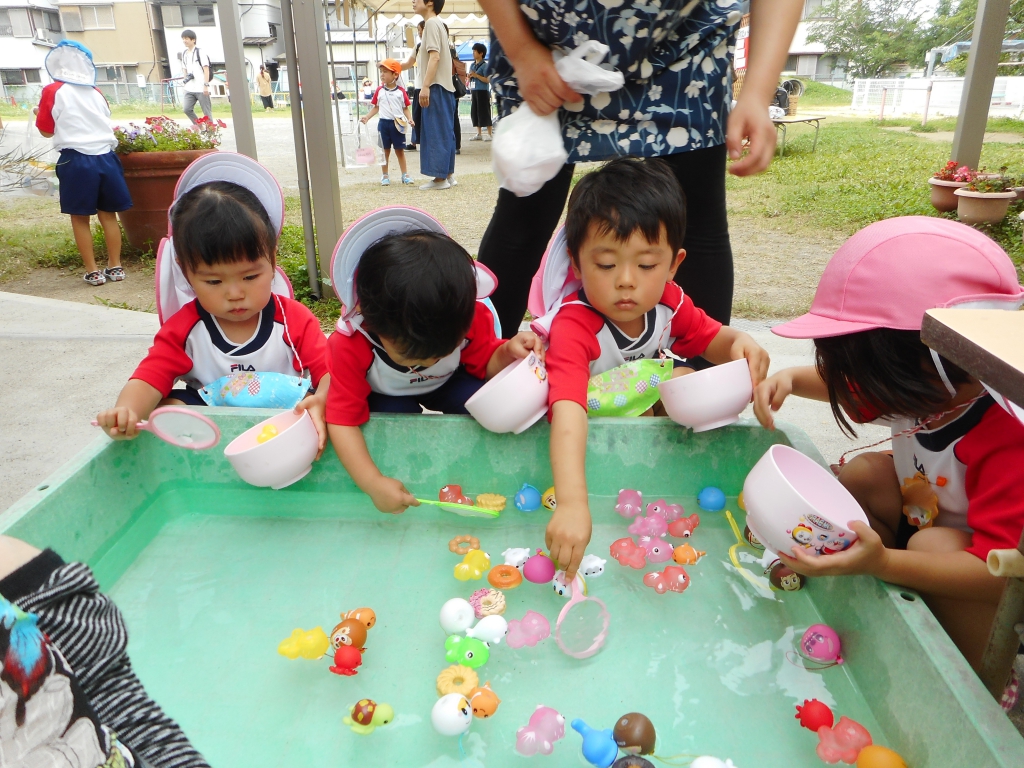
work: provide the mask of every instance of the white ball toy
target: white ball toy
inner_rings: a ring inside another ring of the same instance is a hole
[[[438,733],[444,736],[457,736],[468,732],[473,718],[471,705],[464,695],[457,693],[443,695],[434,705],[431,712],[431,721],[434,728]]]
[[[452,598],[443,605],[440,614],[440,624],[447,635],[461,634],[474,624],[475,618],[475,611],[467,600],[460,598]]]
[[[474,627],[465,630],[466,636],[474,638],[489,644],[499,644],[506,635],[508,631],[508,623],[501,615],[489,615],[482,618]]]

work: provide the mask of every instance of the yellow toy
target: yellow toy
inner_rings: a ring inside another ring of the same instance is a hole
[[[330,646],[330,641],[322,628],[318,626],[308,631],[297,628],[292,631],[291,636],[280,643],[277,650],[279,654],[294,660],[300,656],[307,659],[318,659],[324,656]]]
[[[352,707],[350,715],[343,718],[343,723],[349,726],[353,732],[362,735],[371,734],[376,728],[389,724],[394,718],[394,710],[389,704],[380,704],[368,699],[362,699]]]
[[[555,511],[557,504],[555,494],[555,488],[552,486],[542,495],[542,506],[551,512]]]
[[[483,575],[490,567],[490,559],[487,553],[480,550],[472,550],[465,555],[462,562],[455,566],[454,571],[455,578],[461,581],[480,579]]]
[[[272,424],[266,424],[262,429],[260,433],[257,437],[257,442],[261,444],[264,443],[278,435],[278,429]]]
[[[507,502],[506,497],[492,493],[479,494],[476,498],[475,506],[498,512],[504,511]]]

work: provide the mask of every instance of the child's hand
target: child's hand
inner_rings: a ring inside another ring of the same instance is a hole
[[[737,336],[730,347],[730,360],[746,359],[750,372],[753,386],[756,387],[766,378],[770,363],[769,355],[750,335],[740,332]]]
[[[753,397],[753,409],[756,417],[762,426],[770,430],[775,430],[773,413],[779,410],[785,401],[793,392],[793,382],[792,369],[787,369],[773,375],[756,386]]]
[[[823,556],[810,555],[801,547],[793,546],[793,556],[778,552],[780,560],[793,571],[809,577],[860,574],[877,576],[884,572],[889,556],[889,551],[884,545],[879,535],[870,526],[858,521],[850,523],[850,528],[858,535],[858,540],[845,551]]]
[[[588,506],[585,502],[581,504],[559,503],[546,529],[546,543],[550,556],[566,574],[566,579],[570,580],[574,578],[592,535],[592,524]]]
[[[415,127],[416,123],[415,122],[411,117],[406,117],[407,121],[410,127]]]
[[[419,502],[415,498],[406,488],[402,482],[396,479],[383,476],[373,482],[367,492],[377,509],[381,512],[395,514],[404,512],[410,506],[419,506]]]
[[[545,116],[559,109],[564,102],[577,103],[583,101],[583,97],[574,91],[562,78],[555,67],[551,50],[537,40],[518,51],[514,65],[519,92],[530,107],[539,116]]]
[[[368,121],[368,116],[364,116],[360,118],[360,122],[365,125]]]
[[[97,415],[96,419],[97,425],[106,429],[109,436],[114,439],[134,439],[141,431],[136,427],[140,420],[137,413],[126,407],[122,406],[106,410]]]
[[[318,452],[316,456],[316,461],[320,458],[325,448],[328,435],[325,416],[326,408],[326,402],[325,397],[314,394],[306,397],[295,406],[294,412],[300,414],[304,411],[308,412],[317,431],[318,437]]]
[[[519,333],[507,342],[505,345],[507,352],[513,360],[524,359],[531,351],[535,353],[542,363],[544,359],[544,343],[538,335],[530,331],[525,331]]]

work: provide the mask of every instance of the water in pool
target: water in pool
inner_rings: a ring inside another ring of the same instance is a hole
[[[567,723],[579,717],[595,728],[612,728],[619,716],[635,710],[648,715],[658,730],[658,755],[707,754],[732,758],[739,768],[818,766],[816,736],[796,723],[794,705],[814,696],[864,725],[882,743],[882,731],[843,667],[806,671],[793,650],[804,628],[820,620],[807,592],[761,596],[728,565],[728,548],[735,540],[722,513],[701,513],[701,524],[689,542],[709,555],[686,569],[692,580],[686,592],[659,594],[642,584],[643,573],[664,568],[665,562],[634,571],[609,558],[603,575],[589,580],[591,594],[606,602],[612,619],[606,646],[596,655],[580,662],[561,653],[551,637],[532,648],[492,647],[489,662],[477,671],[502,700],[493,718],[475,721],[463,742],[437,735],[429,725],[437,675],[448,666],[438,615],[442,603],[488,585],[486,580],[462,582],[452,576],[459,557],[448,550],[448,540],[459,534],[475,535],[496,564],[507,547],[542,547],[547,511],[524,514],[510,507],[497,522],[467,519],[424,507],[396,517],[378,514],[364,496],[191,490],[159,496],[121,541],[135,550],[112,552],[96,567],[127,619],[131,633],[130,652],[141,679],[214,766],[351,765],[370,766],[523,765],[526,759],[514,753],[516,733],[539,704],[554,707],[567,718],[566,737],[555,745],[553,765],[579,764],[580,737]],[[329,673],[330,660],[285,659],[275,649],[295,628],[332,630],[341,611],[372,606],[379,620],[368,636],[363,664],[354,678]],[[525,583],[506,594],[508,620],[536,610],[554,623],[564,601],[550,586]],[[362,697],[393,705],[396,721],[368,736],[353,734],[341,720]],[[589,551],[607,558],[610,542],[627,535],[625,520],[613,512],[614,499],[591,498],[596,523]],[[694,499],[670,499],[696,511]]]

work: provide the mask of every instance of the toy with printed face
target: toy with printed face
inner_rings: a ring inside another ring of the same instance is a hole
[[[360,650],[351,646],[342,645],[334,652],[334,664],[328,669],[333,673],[344,676],[352,676],[357,674],[356,670],[362,663],[362,654]]]
[[[833,663],[840,666],[844,661],[840,654],[841,650],[841,643],[838,634],[829,626],[822,624],[814,624],[805,631],[800,642],[799,651],[805,658],[824,663]]]
[[[673,558],[673,546],[662,538],[653,538],[649,536],[640,536],[638,544],[645,549],[648,561],[652,563],[658,563],[667,561]]]
[[[700,523],[699,517],[695,512],[684,518],[681,517],[669,523],[667,530],[669,536],[676,537],[689,538]]]
[[[324,656],[330,647],[330,642],[326,635],[321,627],[316,627],[308,632],[298,628],[293,630],[291,636],[280,643],[278,647],[278,653],[290,659],[296,659],[300,656],[307,659],[318,659]]]
[[[820,554],[825,555],[841,552],[848,548],[853,542],[847,537],[844,531],[830,535],[824,542],[821,547]]]
[[[490,559],[488,554],[480,550],[472,550],[465,555],[462,562],[456,565],[454,569],[454,574],[455,578],[461,581],[481,579],[483,575],[490,567]]]
[[[618,749],[612,729],[597,730],[590,727],[582,719],[576,719],[571,722],[571,727],[583,736],[582,753],[585,760],[598,768],[609,768],[618,756]]]
[[[439,698],[432,708],[431,715],[431,722],[435,730],[442,736],[460,736],[468,731],[472,722],[472,708],[467,698],[460,693],[450,693]]]
[[[614,510],[624,517],[630,519],[638,515],[642,512],[642,492],[630,489],[621,489]]]
[[[613,730],[613,736],[618,747],[627,754],[638,755],[654,754],[656,743],[656,731],[650,719],[641,713],[632,712],[620,717]]]
[[[760,542],[750,529],[749,526],[745,526],[744,531],[744,538],[751,547],[763,551],[765,548],[764,544]]]
[[[801,523],[794,527],[791,533],[793,540],[798,544],[806,548],[811,548],[814,543],[814,532],[809,526]]]
[[[473,627],[465,630],[465,636],[479,640],[487,644],[500,644],[501,640],[508,634],[508,623],[501,615],[489,615],[484,617]]]
[[[355,619],[361,622],[367,630],[371,630],[376,623],[376,614],[371,608],[363,607],[339,614],[342,620],[349,619]]]
[[[668,524],[678,519],[684,514],[684,510],[682,506],[677,504],[668,504],[663,498],[647,505],[646,513],[648,516],[655,515],[662,517]]]
[[[643,578],[643,583],[652,588],[660,595],[668,591],[683,593],[689,585],[690,580],[684,569],[679,566],[667,566],[662,572],[648,572]]]
[[[609,549],[611,557],[620,563],[620,565],[631,567],[635,569],[642,569],[646,564],[646,550],[634,542],[632,538],[622,538],[612,543]]]
[[[531,485],[524,483],[514,497],[514,504],[520,511],[527,512],[532,512],[538,510],[541,506],[541,496],[539,490]]]
[[[504,564],[513,566],[521,570],[526,561],[530,558],[534,551],[529,548],[508,548],[501,553],[504,558]]]
[[[872,739],[868,731],[857,722],[843,716],[831,729],[822,725],[818,730],[819,743],[816,749],[817,756],[826,763],[833,764],[842,761],[848,764],[855,763],[861,750],[872,744]]]
[[[520,728],[517,732],[515,749],[518,754],[529,757],[537,754],[550,755],[553,750],[554,743],[564,738],[565,730],[565,719],[559,712],[549,707],[539,705],[531,716],[527,725]]]
[[[607,561],[604,559],[592,554],[589,554],[584,556],[581,562],[579,572],[585,577],[596,577],[602,574]]]
[[[795,572],[780,562],[778,562],[771,567],[769,574],[769,582],[776,588],[783,591],[799,591],[804,585],[805,581],[805,577]]]
[[[481,687],[477,687],[473,688],[468,697],[472,708],[473,716],[478,718],[485,719],[495,714],[501,701],[490,687],[489,681]]]
[[[627,529],[629,533],[641,536],[660,537],[666,534],[668,529],[668,524],[664,517],[656,514],[645,516],[639,516],[629,525]]]
[[[349,726],[353,732],[362,735],[370,734],[378,727],[385,726],[394,719],[394,710],[389,704],[380,704],[368,699],[362,699],[351,708],[350,715],[343,718],[343,723]]]
[[[335,650],[343,645],[348,646],[352,646],[358,649],[363,649],[366,640],[367,634],[365,625],[357,619],[345,619],[336,626],[332,631],[330,639],[331,645]]]
[[[550,487],[542,496],[542,506],[550,511],[555,511],[557,504],[554,487]]]
[[[562,598],[572,598],[571,580],[566,579],[564,570],[558,570],[552,582],[554,593]],[[580,579],[583,589],[583,594],[587,595],[587,589],[586,582],[582,575],[582,569],[580,572]]]
[[[461,665],[474,669],[478,668],[486,664],[489,658],[489,648],[485,642],[474,638],[452,635],[445,640],[446,660],[451,664]]]
[[[904,478],[901,490],[903,501],[903,513],[911,524],[919,528],[931,527],[939,512],[937,495],[934,491],[931,483],[923,472],[919,471],[911,478]]]
[[[526,646],[532,647],[542,640],[550,636],[550,624],[544,616],[529,609],[521,620],[512,619],[509,623],[509,629],[507,635],[507,643],[510,648],[516,649]]]
[[[706,553],[705,551],[697,550],[688,543],[685,543],[674,548],[672,558],[678,565],[695,565]]]
[[[438,497],[439,501],[467,505],[472,505],[473,501],[462,493],[461,485],[447,485],[441,488]]]

